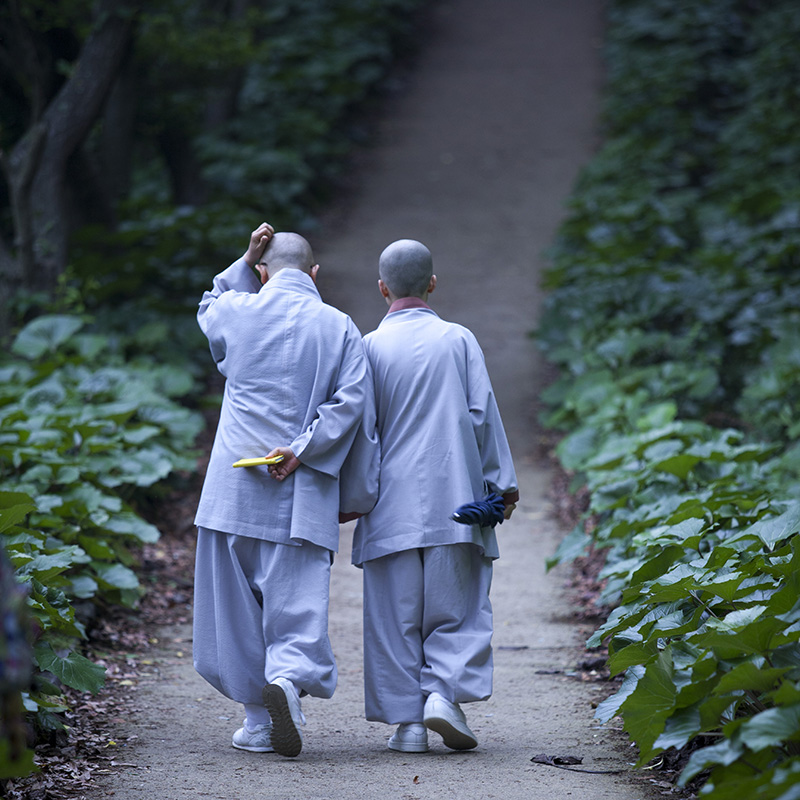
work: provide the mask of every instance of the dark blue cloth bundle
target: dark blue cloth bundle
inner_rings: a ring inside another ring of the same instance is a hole
[[[493,527],[504,521],[505,504],[502,497],[495,493],[491,493],[483,499],[462,505],[452,514],[451,519],[459,523],[467,525],[477,524],[483,527]]]

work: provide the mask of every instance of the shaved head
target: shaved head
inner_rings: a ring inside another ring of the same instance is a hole
[[[270,277],[280,270],[286,268],[298,269],[309,274],[315,263],[312,248],[306,239],[299,234],[288,232],[278,232],[270,240],[261,259],[261,263],[266,265]]]
[[[379,276],[396,298],[411,297],[422,297],[427,290],[433,274],[432,256],[427,247],[418,241],[403,238],[393,243],[384,249],[379,260]]]

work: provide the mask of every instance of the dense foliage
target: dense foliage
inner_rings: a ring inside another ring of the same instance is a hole
[[[55,714],[63,710],[59,683],[83,691],[96,692],[103,683],[103,670],[74,649],[85,633],[86,608],[82,620],[75,607],[90,602],[134,606],[142,591],[134,569],[136,544],[157,541],[160,531],[140,517],[131,504],[137,490],[154,485],[176,469],[194,469],[193,443],[203,424],[202,416],[175,403],[194,387],[191,373],[144,358],[126,362],[106,336],[80,331],[85,325],[78,316],[44,315],[29,323],[14,340],[10,356],[0,364],[0,538],[21,580],[26,584],[38,634],[33,657],[38,670],[33,688],[24,696],[25,708],[36,715],[37,728],[47,731],[62,726]]]
[[[266,217],[281,228],[305,224],[324,201],[348,151],[364,134],[352,115],[373,94],[408,35],[417,0],[282,0],[276,3],[170,3],[131,3],[137,10],[132,63],[71,166],[94,164],[104,179],[115,177],[111,215],[97,217],[90,195],[97,187],[84,173],[72,188],[71,222],[82,222],[71,234],[65,269],[54,282],[36,276],[8,302],[13,328],[0,363],[0,539],[28,590],[36,637],[34,684],[22,697],[40,734],[62,728],[63,686],[94,692],[103,684],[103,670],[80,652],[88,618],[109,603],[134,607],[142,592],[136,573],[137,545],[155,540],[160,533],[137,512],[171,474],[196,467],[195,439],[203,421],[196,408],[209,359],[193,313],[212,276],[245,248],[251,230]],[[113,0],[98,4],[72,0],[55,8],[45,3],[12,4],[0,12],[0,31],[9,29],[43,55],[35,71],[9,70],[0,95],[10,112],[0,131],[1,147],[11,150],[26,138],[26,127],[69,80],[79,54],[92,34],[91,13],[121,5]],[[121,136],[117,105],[132,77],[137,106],[127,114],[130,151],[108,162],[107,132]],[[12,159],[2,160],[8,184],[0,187],[0,240],[16,237]],[[30,755],[10,765],[0,736],[0,780],[30,769]],[[129,165],[126,177],[117,175],[120,160]],[[0,268],[8,253],[0,247]]]
[[[546,392],[546,423],[565,432],[557,455],[592,496],[586,518],[565,540],[553,561],[570,559],[591,544],[606,550],[604,602],[616,607],[590,644],[608,643],[612,673],[626,672],[621,689],[597,710],[601,720],[620,714],[645,764],[667,748],[693,747],[680,781],[704,776],[702,795],[717,800],[738,797],[787,800],[800,797],[800,509],[796,489],[800,475],[800,176],[800,50],[800,16],[792,0],[715,0],[678,4],[664,0],[617,0],[611,4],[607,50],[609,77],[605,144],[583,175],[571,201],[571,213],[554,246],[549,298],[539,333],[541,345],[562,376]]]

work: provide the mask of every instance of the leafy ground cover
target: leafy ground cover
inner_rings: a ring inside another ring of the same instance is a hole
[[[67,800],[95,791],[98,778],[120,769],[134,768],[131,752],[136,743],[136,735],[120,734],[120,724],[139,711],[139,690],[142,680],[160,669],[164,641],[153,637],[153,631],[186,624],[191,618],[191,605],[187,602],[191,594],[195,536],[192,520],[199,495],[200,481],[196,475],[190,475],[161,501],[145,510],[146,519],[157,520],[161,536],[159,541],[142,545],[135,570],[144,592],[135,609],[106,604],[87,626],[87,649],[93,663],[105,669],[105,680],[101,691],[94,693],[62,687],[65,710],[59,717],[64,726],[36,743],[37,773],[5,783],[3,797],[7,800]],[[201,435],[202,450],[208,451],[210,434],[208,430]],[[186,642],[178,652],[183,657],[190,657],[190,643]]]
[[[800,142],[794,133],[800,120],[800,23],[795,4],[713,0],[690,4],[620,0],[611,4],[607,51],[609,75],[605,145],[584,173],[571,200],[571,213],[554,247],[549,298],[538,335],[546,357],[560,368],[560,378],[545,392],[545,423],[565,433],[556,452],[577,487],[587,487],[591,499],[583,520],[565,540],[554,560],[569,560],[592,546],[605,551],[602,602],[615,609],[589,642],[609,645],[611,673],[626,673],[620,690],[597,710],[603,721],[619,714],[640,751],[640,764],[691,744],[693,751],[679,782],[702,778],[702,795],[719,800],[740,796],[787,799],[800,797],[800,606],[798,599],[800,429],[797,414],[800,385],[798,326],[800,319]]]
[[[204,425],[201,415],[177,403],[195,388],[191,372],[157,363],[150,358],[125,359],[107,335],[82,331],[86,324],[79,316],[41,315],[24,327],[15,338],[8,354],[0,360],[0,536],[19,579],[25,583],[36,636],[33,659],[36,670],[33,685],[22,698],[39,734],[63,730],[64,686],[79,692],[96,692],[104,681],[104,669],[79,652],[88,621],[108,605],[135,606],[143,593],[135,570],[139,546],[159,540],[159,530],[138,513],[140,494],[176,471],[195,469],[194,441]],[[30,755],[23,766],[8,772],[28,771]]]

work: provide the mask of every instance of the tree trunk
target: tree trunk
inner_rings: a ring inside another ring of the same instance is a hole
[[[240,94],[246,71],[244,67],[228,70],[221,87],[209,91],[206,103],[204,125],[206,130],[212,130],[230,120],[236,113]],[[239,22],[245,18],[247,11],[250,6],[250,0],[233,0],[229,4],[225,4],[227,11],[227,20]]]
[[[99,157],[106,185],[106,193],[112,197],[115,202],[126,196],[130,190],[133,158],[135,123],[137,104],[137,82],[138,76],[134,60],[130,55],[120,67],[120,71],[105,108],[99,152]]]
[[[170,177],[172,200],[176,205],[201,206],[207,199],[207,190],[202,178],[200,165],[196,157],[191,138],[188,133],[175,127],[171,128],[167,127],[158,136],[158,142]]]
[[[70,231],[67,194],[65,190],[68,159],[84,141],[101,112],[131,41],[134,8],[139,6],[130,0],[103,0],[97,12],[98,25],[86,40],[72,75],[48,105],[42,116],[16,145],[8,158],[4,160],[16,231],[17,257],[19,261],[18,280],[24,288],[50,289],[67,264],[67,249]]]

